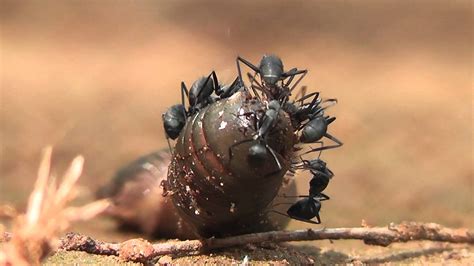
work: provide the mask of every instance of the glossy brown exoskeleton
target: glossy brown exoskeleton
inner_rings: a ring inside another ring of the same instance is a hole
[[[238,146],[233,144],[256,137],[258,121],[268,108],[268,103],[258,100],[245,91],[235,93],[231,98],[222,99],[208,106],[189,118],[177,141],[171,163],[170,163],[166,188],[175,205],[187,221],[194,225],[201,236],[224,236],[263,230],[271,228],[266,217],[269,206],[281,187],[286,173],[290,167],[296,138],[288,114],[280,109],[275,125],[265,138],[266,144],[274,150],[282,169],[278,170],[276,160],[266,160],[261,164],[254,164],[249,161],[249,149],[255,141],[244,142]]]

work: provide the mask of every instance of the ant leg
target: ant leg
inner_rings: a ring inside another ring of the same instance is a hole
[[[317,143],[320,144],[320,147],[323,147],[324,143],[323,145],[323,141],[317,141],[313,143]],[[317,159],[320,159],[320,157],[322,153],[322,151],[319,151],[319,153]],[[307,161],[308,163],[308,165],[310,165],[309,161]],[[310,148],[311,149],[312,149],[311,145]],[[329,170],[328,168],[325,169]],[[299,157],[302,158],[302,156]]]
[[[306,94],[307,90],[307,86],[302,86],[300,90],[299,90],[295,96],[295,99],[298,99],[298,97],[304,97]],[[295,100],[294,102],[296,102]]]
[[[232,159],[233,155],[233,151],[232,150],[235,146],[248,142],[254,141],[254,139],[248,139],[240,141],[236,143],[235,143],[229,147],[229,159]]]
[[[303,70],[298,70],[297,68],[293,68],[288,71],[282,74],[283,77],[285,78],[298,75],[300,74],[304,74],[308,72],[309,71],[305,69]]]
[[[260,90],[263,94],[263,89],[261,87],[255,79],[255,75],[253,76],[248,72],[247,71],[247,76],[250,81],[250,87],[255,95],[260,101],[261,99],[260,95],[257,92],[257,90]],[[257,85],[253,84],[256,83]]]
[[[238,71],[238,77],[241,82],[242,84],[243,82],[241,71],[239,60],[240,57],[237,57],[236,62],[237,67]]]
[[[331,107],[336,104],[337,104],[337,99],[328,99],[321,102],[323,103],[328,102],[332,102],[328,105],[323,107],[319,106],[319,103],[313,106],[313,108],[311,111],[312,115],[310,117],[311,119],[319,115],[325,111],[327,109]]]
[[[259,95],[257,91],[260,91],[262,95],[267,95],[265,91],[260,87],[257,86],[253,84],[252,83],[251,87],[254,93],[259,100],[261,100],[262,97]]]
[[[343,143],[333,136],[328,133],[327,134],[326,132],[325,137],[335,142],[338,145],[334,145],[332,146],[339,147],[343,145]]]
[[[310,196],[308,195],[304,195],[290,196],[283,194],[285,195],[278,195],[279,197],[288,198],[307,198]],[[294,203],[295,202],[291,203],[294,204]]]
[[[296,164],[295,167],[295,169],[308,169],[309,165],[310,165],[310,161],[306,160],[303,159],[301,155],[300,158],[301,162]]]
[[[298,71],[297,71],[293,73],[292,72],[292,76],[294,76],[302,74],[292,86],[289,90],[290,92],[291,93],[301,81],[306,75],[308,71],[306,70],[300,70]]]
[[[322,101],[322,104],[327,102],[331,102],[329,104],[321,108],[321,110],[325,110],[337,104],[338,102],[339,101],[335,98],[330,98],[332,99],[327,99]]]
[[[277,162],[278,170],[270,173],[265,176],[270,176],[279,172],[283,169],[282,168],[280,161],[279,161],[277,156],[276,155],[275,151],[267,144],[265,144],[266,147],[270,152],[275,160],[276,164]]]
[[[237,58],[237,62],[239,62],[239,61],[243,63],[256,72],[258,73],[261,71],[257,68],[259,67],[254,66],[252,63],[245,59],[239,56]]]
[[[214,87],[214,91],[216,94],[217,96],[217,92],[219,89],[219,85],[217,76],[215,72],[216,71],[212,71],[211,73],[213,80]]]
[[[256,87],[261,88],[259,89],[263,90],[263,86],[255,79],[256,73],[255,75],[251,75],[248,71],[247,74],[249,81],[250,79],[252,86],[254,82],[256,85]]]
[[[271,210],[268,212],[273,212],[286,217],[297,220],[304,222],[315,224],[320,224],[321,222],[319,216],[319,214],[316,215],[317,221],[318,222],[310,220],[293,216],[286,214],[280,212],[275,210]]]
[[[305,100],[313,96],[314,96],[313,100],[311,101],[311,105],[314,105],[317,101],[319,96],[319,92],[315,92],[308,94],[294,101],[297,102],[301,102],[302,105],[304,101]]]
[[[286,73],[290,78],[288,80],[284,85],[284,87],[287,87],[293,80],[295,76],[293,73],[295,73],[297,70],[297,68],[293,68],[286,72]]]
[[[260,96],[257,92],[257,89],[252,83],[251,88],[255,96],[261,101],[261,97]]]
[[[257,73],[259,73],[259,69],[251,63],[245,59],[244,59],[239,56],[238,56],[236,60],[237,68],[238,70],[239,78],[243,85],[243,81],[241,71],[240,65],[239,61],[243,63],[249,67],[250,68]]]
[[[221,99],[229,97],[238,91],[242,87],[241,85],[238,77],[236,77],[236,78],[227,89],[226,91],[223,91],[222,88],[219,88],[218,93],[216,90],[216,94],[220,96]]]
[[[297,168],[296,170],[293,165],[291,166],[290,167],[287,173],[285,174],[288,176],[294,177],[296,173]]]
[[[317,221],[310,220],[308,219],[302,218],[295,216],[290,215],[287,217],[289,217],[296,220],[308,223],[315,224],[321,224],[321,220],[319,214],[316,214],[315,216]]]
[[[310,145],[310,150],[301,154],[300,157],[303,155],[305,155],[313,152],[320,151],[320,152],[318,156],[318,160],[320,157],[321,153],[320,149],[325,146],[322,145],[324,145],[323,141],[317,141],[313,143],[317,143],[321,145],[321,146],[317,148],[312,148]]]
[[[290,74],[293,76],[294,76],[302,74],[298,79],[292,86],[289,90],[290,92],[291,93],[296,87],[305,76],[306,75],[308,71],[306,70],[300,70],[298,71],[297,71],[293,73]]]
[[[316,224],[320,224],[321,223],[321,219],[319,214],[318,212],[315,216],[316,220],[317,220]]]
[[[171,156],[173,154],[171,146],[169,139],[169,137],[167,133],[166,132],[165,130],[165,135],[168,145],[170,153]],[[164,124],[164,114],[162,114],[162,119]]]
[[[302,123],[297,129],[297,131],[299,131],[303,129],[311,120],[312,119],[307,119],[309,120],[305,122],[307,123]]]
[[[323,193],[319,193],[319,196],[322,197],[317,200],[321,201],[330,200],[330,197]]]
[[[327,133],[324,136],[329,139],[335,142],[336,144],[334,145],[324,146],[317,148],[312,149],[309,151],[302,154],[302,155],[307,154],[313,152],[326,150],[335,148],[339,147],[343,145],[343,143],[336,138],[331,135]]]
[[[200,101],[199,99],[201,95],[206,87],[206,86],[211,78],[213,79],[214,86],[214,90],[215,90],[217,75],[216,77],[215,71],[212,71],[209,75],[196,96],[197,102],[198,104]],[[218,83],[217,86],[218,88]],[[212,92],[211,93],[212,95]]]
[[[271,95],[270,92],[255,79],[255,75],[253,76],[249,73],[247,73],[248,77],[251,82],[252,89],[254,86],[253,82],[254,83],[256,84],[256,88],[266,95],[268,99]]]

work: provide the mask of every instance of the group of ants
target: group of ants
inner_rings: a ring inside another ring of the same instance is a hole
[[[230,159],[232,156],[232,148],[245,142],[253,142],[248,151],[249,163],[260,164],[268,158],[269,152],[278,166],[278,171],[283,170],[274,150],[266,142],[266,138],[278,121],[278,115],[281,109],[288,113],[296,132],[299,132],[299,143],[317,143],[322,146],[310,150],[300,155],[301,161],[291,163],[290,172],[294,174],[297,169],[308,170],[313,175],[309,183],[309,195],[292,196],[303,198],[290,206],[286,214],[274,211],[278,213],[300,221],[316,224],[321,224],[320,214],[321,202],[331,198],[323,193],[334,174],[320,158],[321,151],[340,147],[343,143],[328,133],[328,127],[336,118],[324,115],[324,110],[333,104],[337,103],[337,99],[330,99],[322,100],[317,92],[306,94],[306,86],[302,87],[293,101],[289,100],[291,93],[307,73],[307,69],[301,70],[294,68],[288,71],[284,71],[282,59],[275,55],[264,55],[258,67],[240,56],[236,58],[238,77],[229,85],[220,85],[213,70],[209,76],[200,78],[194,82],[189,90],[183,81],[181,85],[181,104],[171,106],[163,115],[164,128],[170,149],[169,139],[177,139],[185,124],[188,117],[193,116],[208,105],[231,96],[237,92],[251,90],[258,99],[265,99],[268,107],[264,114],[258,119],[254,137],[235,143],[229,150]],[[242,80],[241,63],[252,69],[254,73],[246,73],[251,83],[247,88]],[[318,159],[306,160],[301,156],[313,152],[319,152]],[[331,140],[336,144],[330,145],[323,145],[323,136]],[[186,111],[185,96],[188,98],[189,106]]]

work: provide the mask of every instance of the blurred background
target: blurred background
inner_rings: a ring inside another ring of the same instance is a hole
[[[275,53],[283,59],[286,68],[307,68],[310,72],[302,82],[312,91],[320,91],[323,97],[337,97],[340,103],[328,111],[338,119],[331,125],[330,132],[344,142],[344,147],[326,152],[322,157],[336,174],[327,190],[332,199],[324,204],[321,216],[326,227],[359,226],[362,219],[373,225],[410,220],[441,223],[450,226],[473,226],[472,58],[472,10],[469,1],[204,1],[181,0],[177,1],[1,1],[1,18],[0,203],[11,202],[18,206],[24,206],[36,175],[41,149],[48,144],[54,145],[54,172],[60,175],[75,155],[82,154],[86,157],[85,172],[80,182],[87,198],[119,168],[140,156],[166,146],[161,115],[170,105],[180,102],[179,83],[184,80],[189,85],[197,78],[215,69],[221,81],[230,82],[236,77],[235,57],[239,55],[257,64],[264,53]],[[299,174],[296,178],[301,193],[306,193],[310,177]],[[291,227],[309,227],[307,223],[293,222]]]

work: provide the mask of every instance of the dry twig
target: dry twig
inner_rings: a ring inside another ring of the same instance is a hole
[[[424,223],[406,222],[397,225],[393,224],[386,227],[376,227],[311,229],[291,231],[276,231],[243,235],[218,239],[194,240],[170,242],[153,244],[141,239],[133,239],[119,244],[100,242],[88,237],[73,233],[69,233],[66,237],[62,239],[61,248],[67,250],[83,251],[94,254],[112,255],[119,256],[125,260],[140,261],[146,261],[160,255],[171,254],[194,253],[220,248],[243,245],[252,243],[298,241],[331,239],[329,240],[344,239],[356,239],[363,240],[366,244],[387,246],[395,242],[404,242],[418,240],[425,240],[458,243],[465,243],[474,244],[474,233],[466,229],[450,229],[434,223]]]
[[[55,250],[58,244],[58,236],[68,228],[72,222],[83,220],[87,220],[97,215],[105,210],[109,205],[108,201],[104,200],[94,202],[85,206],[73,208],[65,206],[76,196],[75,186],[77,181],[81,174],[84,160],[81,156],[76,157],[71,164],[64,177],[61,184],[57,187],[55,182],[50,175],[50,166],[52,149],[49,146],[44,152],[34,189],[30,196],[28,203],[27,210],[24,215],[18,215],[14,220],[12,235],[5,232],[1,233],[0,238],[10,241],[0,249],[0,265],[26,265],[39,264],[41,260],[47,256],[51,251]]]

